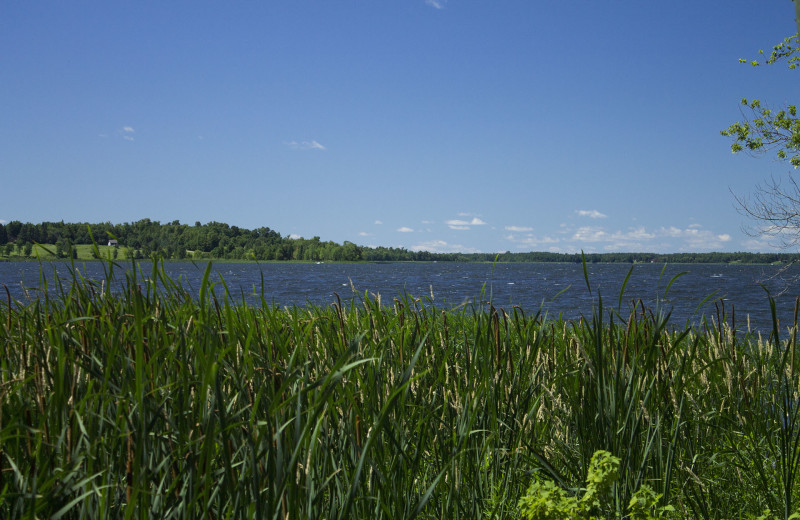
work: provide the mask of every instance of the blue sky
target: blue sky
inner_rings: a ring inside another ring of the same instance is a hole
[[[787,175],[791,167],[767,157],[734,156],[720,130],[740,119],[739,100],[754,97],[774,106],[797,102],[797,73],[780,66],[754,68],[739,63],[796,32],[793,6],[789,0],[620,1],[446,0],[71,2],[9,0],[0,6],[0,221],[132,222],[144,218],[187,223],[217,221],[248,228],[267,226],[283,234],[418,250],[475,252],[518,251],[596,252],[771,251],[769,242],[745,235],[732,193],[747,195],[763,180]]]

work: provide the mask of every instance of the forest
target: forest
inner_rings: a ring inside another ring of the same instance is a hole
[[[145,219],[133,223],[113,224],[109,222],[87,223],[45,222],[36,224],[13,221],[0,224],[0,257],[33,257],[33,244],[50,245],[58,257],[66,257],[72,246],[90,244],[106,245],[110,239],[117,240],[118,246],[113,253],[121,258],[149,258],[154,255],[168,260],[203,259],[266,261],[310,261],[383,262],[406,261],[509,262],[558,262],[581,263],[582,253],[526,252],[476,253],[438,253],[390,247],[366,247],[346,241],[342,244],[322,240],[317,236],[310,239],[284,236],[268,227],[261,227],[251,230],[218,222],[183,224],[177,220],[167,223]],[[586,253],[585,258],[587,263],[789,263],[798,261],[800,255],[787,253],[718,252],[661,254],[644,252],[615,252],[611,253]]]

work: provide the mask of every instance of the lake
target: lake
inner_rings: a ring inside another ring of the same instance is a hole
[[[651,308],[672,312],[671,324],[679,326],[688,322],[697,323],[702,315],[716,317],[717,307],[723,302],[728,315],[735,308],[737,329],[746,330],[749,315],[751,329],[767,331],[771,328],[770,309],[764,286],[775,296],[782,329],[792,324],[795,300],[800,293],[800,266],[781,267],[764,265],[714,264],[657,265],[653,264],[591,264],[587,266],[592,291],[587,290],[582,264],[512,263],[497,264],[477,263],[418,262],[414,263],[357,263],[353,264],[303,263],[214,263],[211,280],[217,283],[217,295],[224,294],[219,282],[224,279],[235,301],[259,304],[262,291],[265,300],[278,306],[315,304],[330,305],[337,294],[346,301],[380,294],[384,304],[405,293],[443,309],[489,301],[510,311],[513,306],[520,306],[528,315],[541,309],[553,317],[561,314],[568,319],[590,316],[600,294],[605,307],[618,308],[620,291],[631,266],[633,270],[626,286],[622,303],[623,315],[627,315],[631,301],[640,299]],[[7,286],[13,299],[24,303],[28,298],[25,288],[38,288],[40,272],[39,262],[0,262],[0,283]],[[198,291],[207,263],[165,262],[165,271],[191,291]],[[69,263],[41,263],[42,271],[50,282],[57,276],[68,279]],[[106,265],[100,262],[76,263],[77,270],[87,278],[102,279]],[[150,262],[141,262],[140,269],[146,276],[151,270]],[[683,274],[666,290],[669,283],[679,272]],[[118,269],[117,278],[125,278]]]

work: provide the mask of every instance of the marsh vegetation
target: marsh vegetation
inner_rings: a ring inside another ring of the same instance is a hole
[[[108,262],[105,280],[88,280],[75,270],[67,281],[42,271],[38,298],[24,305],[7,295],[0,311],[0,518],[109,518],[520,518],[520,503],[532,485],[555,485],[565,496],[584,497],[593,455],[602,449],[618,459],[614,483],[596,492],[603,495],[590,514],[611,518],[625,517],[644,486],[661,496],[648,514],[688,518],[756,518],[769,508],[771,516],[785,518],[797,510],[800,455],[800,363],[796,351],[796,325],[761,335],[737,333],[723,310],[694,329],[672,325],[669,315],[616,295],[601,295],[592,314],[568,322],[489,303],[446,310],[407,294],[388,300],[368,296],[325,306],[277,308],[262,297],[259,305],[240,303],[207,268],[199,292],[190,292],[166,275],[157,261],[147,273]]]

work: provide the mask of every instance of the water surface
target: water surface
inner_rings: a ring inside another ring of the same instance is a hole
[[[715,317],[723,304],[728,315],[735,309],[737,328],[746,329],[748,315],[751,328],[771,329],[770,309],[765,288],[775,296],[782,329],[792,323],[796,295],[800,295],[800,265],[782,271],[780,266],[720,264],[657,265],[653,264],[591,264],[587,266],[591,291],[587,287],[581,264],[514,263],[496,264],[478,263],[416,262],[411,263],[357,263],[353,264],[305,263],[215,263],[211,277],[218,295],[224,294],[223,280],[235,300],[260,305],[262,295],[268,303],[283,306],[314,304],[329,305],[338,295],[344,300],[381,297],[384,303],[405,294],[442,308],[491,302],[508,310],[517,305],[527,313],[546,312],[551,316],[561,315],[570,319],[591,315],[600,294],[605,307],[620,308],[619,297],[625,277],[633,269],[623,296],[621,308],[626,316],[632,301],[641,300],[651,309],[672,313],[672,324],[698,323],[702,316]],[[7,286],[13,299],[25,302],[32,294],[24,289],[38,287],[41,273],[51,284],[55,277],[69,280],[69,263],[10,262],[0,264],[0,283]],[[206,263],[167,262],[163,265],[169,276],[194,292],[199,290]],[[108,265],[98,262],[76,263],[77,270],[88,279],[103,279]],[[148,277],[152,266],[145,261],[139,265],[142,276]],[[131,267],[123,263],[114,276],[124,281],[123,270]]]

